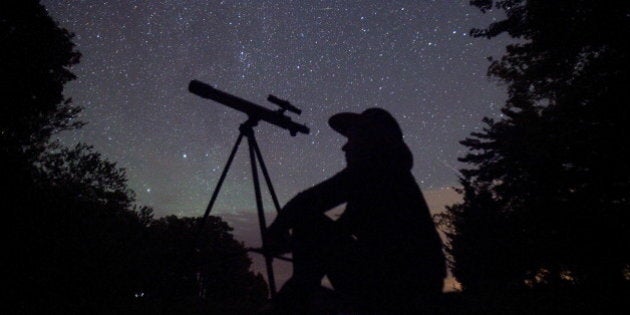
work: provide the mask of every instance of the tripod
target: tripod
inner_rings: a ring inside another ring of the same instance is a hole
[[[251,251],[259,253],[264,257],[271,296],[274,297],[277,291],[275,283],[275,278],[273,268],[273,258],[288,261],[292,259],[281,256],[273,256],[267,252],[264,235],[267,227],[265,219],[260,186],[257,163],[259,163],[261,169],[274,204],[277,211],[280,212],[280,206],[274,189],[255,137],[253,128],[257,125],[260,119],[251,117],[239,126],[240,133],[232,149],[225,167],[223,170],[218,183],[213,193],[202,219],[199,224],[197,235],[201,235],[202,230],[209,215],[237,151],[243,138],[246,137],[248,142],[250,162],[252,169],[252,174],[254,186],[256,204],[262,242],[262,249],[248,249]]]

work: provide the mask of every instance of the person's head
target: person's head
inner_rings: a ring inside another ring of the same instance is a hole
[[[348,166],[359,165],[369,163],[401,162],[403,167],[410,168],[412,162],[411,153],[403,141],[402,132],[397,122],[390,113],[383,109],[379,108],[370,108],[361,113],[340,113],[333,116],[329,119],[329,124],[334,130],[347,137],[348,141],[342,148],[345,153]]]

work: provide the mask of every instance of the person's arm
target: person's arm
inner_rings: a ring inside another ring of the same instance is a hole
[[[283,233],[293,227],[298,220],[311,217],[315,214],[325,212],[341,204],[347,200],[350,177],[348,170],[343,170],[332,177],[322,182],[311,188],[299,193],[284,206],[275,220],[269,227],[270,232]]]

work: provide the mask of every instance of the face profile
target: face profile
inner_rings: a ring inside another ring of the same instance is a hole
[[[384,159],[394,151],[406,146],[403,141],[402,132],[398,124],[391,114],[385,110],[380,108],[370,108],[359,114],[355,113],[340,113],[331,117],[328,122],[331,128],[347,138],[347,142],[342,148],[345,154],[347,162],[349,166],[361,165],[363,163],[377,162],[382,163],[386,161],[377,161]]]
[[[345,155],[346,161],[348,166],[357,165],[360,161],[365,160],[368,153],[366,149],[367,146],[361,142],[359,138],[355,136],[349,136],[345,144],[341,148]]]

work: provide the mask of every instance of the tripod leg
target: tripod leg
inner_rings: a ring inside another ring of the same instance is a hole
[[[195,249],[197,249],[199,245],[198,243],[203,229],[216,199],[229,169],[236,153],[244,135],[240,133],[233,147],[228,160],[215,189],[213,193],[210,201],[206,209],[202,219],[198,224],[195,243]]]
[[[253,142],[253,143],[256,155],[260,164],[261,169],[263,173],[268,188],[273,201],[276,208],[277,212],[280,212],[281,207],[278,201],[277,196],[274,189],[269,175],[261,153],[258,145],[254,137]]]
[[[265,260],[270,291],[273,298],[276,293],[275,278],[273,270],[273,257],[266,252],[265,239],[266,225],[266,221],[263,208],[261,191],[260,186],[257,169],[255,153],[255,139],[252,133],[248,134],[248,139],[250,159],[254,184],[256,202],[261,234],[263,253]]]

